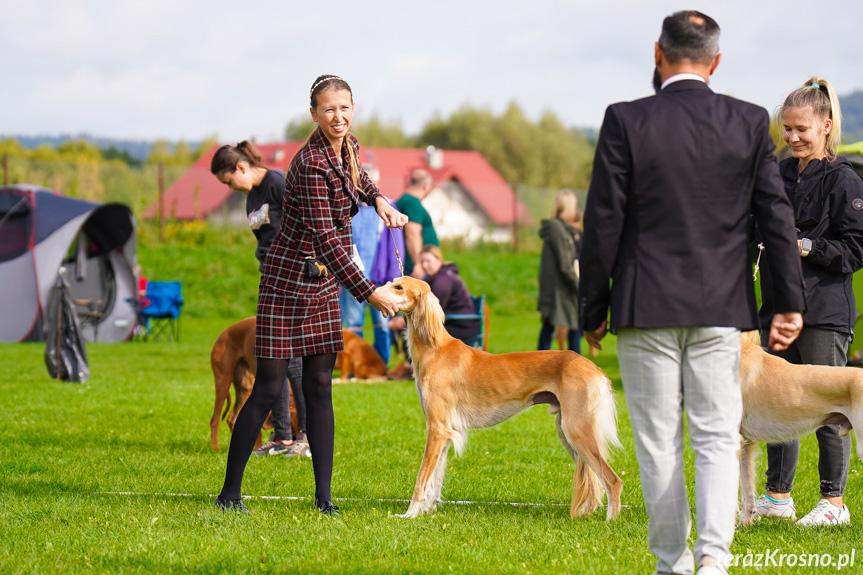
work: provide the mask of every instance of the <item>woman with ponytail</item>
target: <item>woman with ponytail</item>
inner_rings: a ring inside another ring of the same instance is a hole
[[[841,135],[841,113],[835,90],[829,82],[813,77],[787,97],[777,114],[783,128],[783,137],[792,155],[779,164],[786,192],[794,207],[799,252],[805,281],[807,309],[803,316],[803,328],[797,340],[784,351],[776,353],[791,363],[844,366],[856,321],[856,307],[852,284],[853,273],[863,267],[863,183],[846,160],[836,154]],[[819,447],[820,501],[811,512],[797,522],[802,525],[836,525],[850,523],[850,512],[843,502],[851,455],[851,436],[838,437],[839,425],[826,425],[816,431]],[[796,519],[796,511],[791,493],[799,455],[799,439],[782,444],[767,444],[768,462],[766,493],[758,500],[757,511],[760,515]],[[773,313],[773,302],[765,298],[760,312],[763,329],[767,330]],[[769,270],[762,266],[762,294],[772,294]]]
[[[358,164],[359,145],[349,132],[354,109],[350,85],[335,75],[318,76],[310,89],[310,113],[317,127],[292,160],[286,178],[282,224],[262,265],[257,314],[255,353],[257,361],[256,383],[235,424],[228,455],[225,482],[215,506],[248,512],[241,500],[242,476],[257,435],[279,391],[288,367],[288,358],[303,357],[302,382],[307,412],[307,431],[315,478],[315,506],[325,515],[339,514],[339,508],[333,505],[330,488],[333,468],[334,420],[332,400],[332,376],[337,352],[344,350],[339,302],[339,283],[359,301],[366,301],[388,317],[398,312],[395,298],[389,291],[390,283],[376,288],[361,271],[362,263],[352,257],[351,217],[357,213],[359,200],[375,208],[387,227],[403,227],[408,219],[385,200]]]
[[[249,227],[257,241],[255,255],[261,267],[281,225],[285,187],[285,172],[267,168],[254,145],[245,140],[233,145],[223,145],[216,152],[211,161],[211,173],[221,182],[230,188],[246,194],[246,210]],[[253,453],[258,456],[273,455],[284,455],[290,458],[311,455],[306,435],[306,411],[301,382],[301,359],[295,358],[291,362],[280,396],[272,408],[273,432],[268,441]],[[293,392],[298,424],[297,438],[293,438],[290,415],[290,396]]]

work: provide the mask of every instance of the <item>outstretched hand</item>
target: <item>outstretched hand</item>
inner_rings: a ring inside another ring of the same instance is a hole
[[[390,290],[391,282],[387,282],[386,284],[375,289],[367,299],[368,303],[387,317],[393,317],[399,311],[396,298]]]

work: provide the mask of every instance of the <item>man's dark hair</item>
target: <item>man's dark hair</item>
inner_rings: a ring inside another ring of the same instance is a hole
[[[717,23],[710,17],[700,12],[691,10],[683,10],[664,18],[661,34],[658,43],[667,60],[673,64],[684,59],[709,65],[719,53],[719,41],[720,29]]]

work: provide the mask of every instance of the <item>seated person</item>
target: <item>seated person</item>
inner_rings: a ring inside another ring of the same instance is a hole
[[[426,245],[421,249],[420,260],[427,275],[423,278],[429,285],[433,294],[438,298],[445,314],[476,314],[476,308],[468,290],[463,281],[458,275],[458,267],[455,263],[444,262],[440,248],[433,245]],[[480,333],[480,319],[464,320],[454,320],[446,319],[444,326],[450,335],[466,343]],[[389,323],[391,330],[402,330],[405,326],[405,319],[401,316],[395,316]]]

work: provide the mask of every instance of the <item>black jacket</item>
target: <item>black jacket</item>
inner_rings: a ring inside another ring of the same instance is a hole
[[[852,285],[853,273],[863,267],[863,182],[844,158],[839,157],[832,162],[825,160],[812,160],[800,175],[798,158],[788,158],[779,164],[786,192],[794,207],[795,223],[798,239],[809,238],[813,243],[812,249],[807,257],[801,259],[806,294],[807,310],[803,317],[804,326],[830,329],[852,335],[857,313]],[[774,311],[771,289],[773,277],[768,268],[761,277],[763,300],[760,316],[762,328],[768,328]],[[769,252],[765,251],[764,258],[769,258]]]
[[[276,236],[282,219],[285,188],[285,173],[277,170],[268,170],[261,182],[258,186],[251,189],[246,198],[246,211],[249,221],[250,228],[257,240],[256,259],[262,264]]]
[[[610,328],[627,327],[644,328],[718,326],[757,329],[759,322],[752,277],[750,213],[755,216],[772,257],[776,306],[782,313],[804,309],[803,282],[794,233],[792,207],[782,187],[765,109],[711,91],[705,83],[695,80],[683,80],[671,84],[652,97],[612,105],[607,110],[598,141],[586,208],[579,283],[581,325],[586,330],[595,330],[611,311]]]

